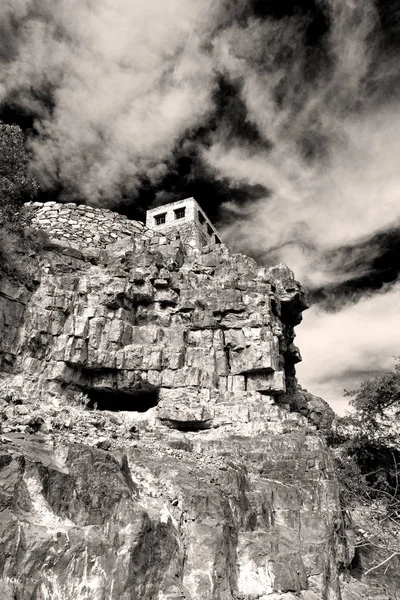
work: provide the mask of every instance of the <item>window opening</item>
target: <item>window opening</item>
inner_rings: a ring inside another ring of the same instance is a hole
[[[166,213],[162,213],[155,216],[154,217],[155,224],[158,225],[164,224],[166,221]]]
[[[209,224],[207,226],[207,232],[209,236],[212,236],[214,232],[213,231],[213,230]]]
[[[185,217],[186,209],[186,207],[182,207],[174,210],[175,215],[175,219],[181,219]]]
[[[198,219],[201,225],[202,223],[202,226],[205,222],[205,218],[203,214],[199,211],[198,212]]]

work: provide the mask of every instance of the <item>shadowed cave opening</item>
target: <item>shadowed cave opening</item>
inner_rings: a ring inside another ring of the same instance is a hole
[[[206,430],[211,428],[211,420],[201,421],[177,421],[172,419],[167,423],[166,423],[169,428],[184,432],[197,432]]]
[[[86,407],[90,409],[104,410],[116,412],[121,411],[135,411],[143,413],[158,405],[158,389],[150,389],[128,392],[112,389],[92,389],[83,389],[83,391],[90,399]]]

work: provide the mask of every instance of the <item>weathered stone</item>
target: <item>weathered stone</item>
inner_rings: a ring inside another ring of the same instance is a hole
[[[47,219],[58,233],[53,246],[31,259],[35,290],[2,278],[0,285],[0,357],[2,366],[0,390],[19,389],[27,404],[6,403],[2,449],[0,455],[0,590],[4,598],[54,598],[92,600],[179,600],[294,600],[341,600],[346,590],[342,572],[350,579],[348,545],[333,463],[313,424],[323,425],[323,405],[294,386],[294,364],[298,358],[293,329],[305,307],[304,294],[288,268],[262,269],[250,258],[230,254],[225,247],[204,248],[204,253],[183,243],[176,234],[157,236],[139,224],[98,208],[30,204],[33,227]],[[67,221],[75,221],[73,239]],[[18,428],[32,432],[27,436],[15,432]],[[48,428],[45,437],[41,432],[42,420]],[[103,411],[90,412],[96,402]],[[116,410],[113,420],[102,416]],[[19,407],[27,407],[27,414],[18,414]]]
[[[106,451],[110,449],[111,445],[111,441],[107,438],[100,438],[96,443],[96,447]]]
[[[241,374],[256,371],[262,371],[268,369],[274,370],[277,366],[276,359],[273,354],[272,344],[270,342],[266,341],[258,343],[258,344],[234,351],[230,350],[229,355],[230,367],[233,374]]]
[[[38,416],[33,417],[28,420],[27,425],[32,431],[33,432],[39,432],[45,434],[49,433],[49,429],[45,421],[42,417]]]
[[[282,394],[286,392],[285,379],[285,374],[281,371],[275,371],[273,372],[263,372],[249,373],[246,377],[246,389],[249,391],[258,391],[270,394]]]

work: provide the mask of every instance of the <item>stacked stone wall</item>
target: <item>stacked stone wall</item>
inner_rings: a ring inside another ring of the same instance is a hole
[[[138,221],[130,220],[125,216],[109,210],[82,205],[76,205],[72,203],[64,204],[54,202],[38,203],[40,202],[26,203],[24,208],[31,226],[45,231],[49,236],[51,241],[81,250],[103,248],[120,240],[131,236],[152,237],[153,233]]]

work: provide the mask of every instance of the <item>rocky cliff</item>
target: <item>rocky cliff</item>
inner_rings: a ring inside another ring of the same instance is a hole
[[[2,418],[0,488],[1,592],[4,599],[161,600],[295,600],[368,598],[369,591],[350,577],[350,566],[354,554],[340,502],[332,460],[316,428],[329,418],[329,411],[296,385],[294,364],[301,358],[294,344],[294,330],[306,306],[303,291],[287,267],[262,268],[246,256],[232,254],[223,246],[208,246],[201,251],[183,244],[175,232],[160,237],[138,223],[124,220],[110,212],[50,204],[27,207],[32,226],[48,231],[50,238],[37,255],[21,254],[29,267],[30,279],[24,284],[3,275],[0,284],[0,342]]]

